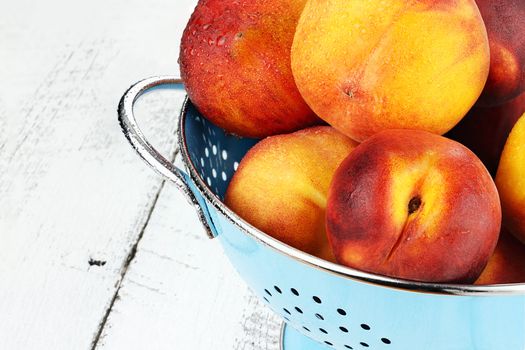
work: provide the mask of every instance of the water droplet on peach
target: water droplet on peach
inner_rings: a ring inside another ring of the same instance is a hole
[[[227,39],[223,36],[220,36],[217,40],[217,46],[223,46],[225,44],[226,40]]]

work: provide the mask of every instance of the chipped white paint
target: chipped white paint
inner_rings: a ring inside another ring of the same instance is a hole
[[[275,349],[278,330],[276,319],[250,295],[224,258],[217,243],[203,238],[199,224],[184,200],[138,159],[122,136],[116,121],[116,105],[121,94],[134,81],[154,74],[177,74],[178,41],[196,0],[150,0],[77,1],[53,0],[42,2],[18,0],[1,7],[0,24],[0,227],[0,349],[130,349],[135,348],[168,349],[242,349]],[[145,132],[166,155],[174,152],[174,118],[183,97],[181,92],[161,92],[146,96],[137,111]]]
[[[208,239],[199,225],[191,207],[182,204],[184,199],[174,186],[166,184],[160,196],[148,225],[138,247],[138,251],[127,272],[115,303],[102,333],[97,349],[103,350],[112,349],[214,349],[277,350],[280,327],[276,317],[254,297],[237,275],[222,251],[219,242]]]

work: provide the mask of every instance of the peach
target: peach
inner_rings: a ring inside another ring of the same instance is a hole
[[[393,0],[389,1],[343,0],[324,1],[320,0],[308,0],[299,21],[292,48],[292,69],[299,91],[315,113],[331,125],[355,140],[362,141],[381,130],[390,129],[419,129],[442,135],[456,125],[478,99],[486,82],[489,69],[489,48],[486,30],[474,0]]]
[[[487,29],[489,41],[491,58],[490,71],[487,82],[478,104],[487,106],[502,104],[514,98],[525,91],[525,1],[521,0],[476,0]]]
[[[507,232],[502,231],[495,250],[487,265],[480,276],[475,283],[479,285],[517,283],[525,283],[525,246],[519,241]]]
[[[228,187],[225,202],[231,209],[248,222],[262,231],[287,244],[310,254],[333,261],[333,254],[328,243],[325,230],[325,211],[328,188],[333,174],[338,165],[356,146],[355,142],[327,125],[302,130],[291,134],[268,137],[254,146],[242,160]]]
[[[337,260],[341,264],[366,271],[398,278],[429,282],[471,283],[476,280],[487,263],[497,243],[501,222],[501,211],[498,194],[491,176],[478,158],[464,146],[441,136],[418,130],[386,130],[375,135],[358,146],[341,164],[334,175],[329,191],[327,209],[327,234]]]
[[[444,135],[463,144],[469,148],[480,158],[491,174],[495,175],[503,148],[512,128],[521,115],[525,112],[525,92],[516,98],[502,105],[491,107],[473,107],[466,117],[448,133]]]
[[[496,184],[500,194],[503,213],[503,224],[512,234],[525,243],[525,113],[518,121],[513,128],[506,142],[500,161],[496,177]]]
[[[189,97],[203,115],[215,124],[231,133],[242,136],[260,138],[271,135],[289,132],[320,123],[320,121],[306,104],[296,87],[291,71],[290,60],[290,53],[297,22],[306,0],[260,0],[246,1],[200,0],[197,5],[183,34],[179,59],[181,74]]]

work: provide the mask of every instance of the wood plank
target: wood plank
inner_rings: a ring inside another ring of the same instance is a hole
[[[277,317],[251,293],[225,257],[218,241],[210,240],[206,237],[194,212],[174,186],[167,183],[161,194],[144,235],[138,246],[137,254],[131,263],[98,344],[96,350],[123,349],[183,349],[206,350],[210,349],[277,350],[280,328],[280,323]]]
[[[1,65],[0,104],[0,125],[9,135],[0,139],[0,306],[0,349],[90,349],[127,266],[128,260],[160,190],[161,180],[133,154],[123,137],[116,121],[116,106],[120,95],[131,82],[146,76],[162,73],[176,73],[177,39],[184,24],[177,12],[193,8],[194,1],[129,0],[74,2],[63,0],[40,2],[22,0],[11,3],[0,18]],[[145,125],[152,125],[146,131],[167,155],[174,152],[174,111],[181,102],[182,94],[173,92],[148,96],[140,110]]]

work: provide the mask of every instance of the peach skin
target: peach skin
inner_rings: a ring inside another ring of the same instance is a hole
[[[491,176],[478,158],[464,146],[441,136],[418,130],[385,130],[373,136],[361,144],[341,163],[334,176],[329,190],[327,209],[327,234],[337,261],[344,265],[370,272],[405,279],[428,282],[471,283],[477,279],[488,261],[497,243],[501,224],[501,210],[498,194]]]
[[[496,183],[500,194],[503,213],[503,223],[506,228],[521,241],[525,243],[525,113],[515,125],[510,134],[506,142],[500,161],[496,177]]]
[[[266,136],[294,131],[306,127],[321,123],[302,98],[293,79],[290,63],[290,53],[297,22],[306,0],[244,0],[234,1],[212,0],[200,0],[197,5],[183,34],[179,59],[181,74],[189,97],[203,115],[215,124],[233,134],[249,137],[261,138]]]
[[[525,283],[525,246],[518,240],[507,232],[502,230],[496,248],[487,265],[478,279],[474,284],[481,285],[497,284],[520,283]]]
[[[485,106],[492,106],[504,103],[514,98],[525,91],[525,1],[521,0],[476,0],[487,29],[489,41],[491,58],[490,71],[487,82],[478,104]]]
[[[292,69],[299,91],[315,113],[334,127],[357,141],[362,141],[381,130],[390,129],[419,129],[442,135],[456,125],[475,103],[482,91],[488,75],[490,57],[486,29],[474,0],[402,0],[380,1],[358,0],[308,0],[298,24],[292,48]]]
[[[476,106],[471,109],[465,118],[449,132],[445,136],[461,143],[473,151],[485,165],[491,174],[495,176],[500,158],[506,141],[513,127],[522,114],[525,113],[525,92],[516,98],[499,106],[491,107],[482,107]]]
[[[290,134],[268,137],[254,146],[242,160],[227,189],[225,203],[242,218],[262,231],[285,243],[303,251],[330,261],[334,261],[333,254],[327,240],[325,229],[325,216],[326,198],[330,181],[335,170],[339,164],[352,150],[357,144],[331,127],[322,126],[306,129]]]

